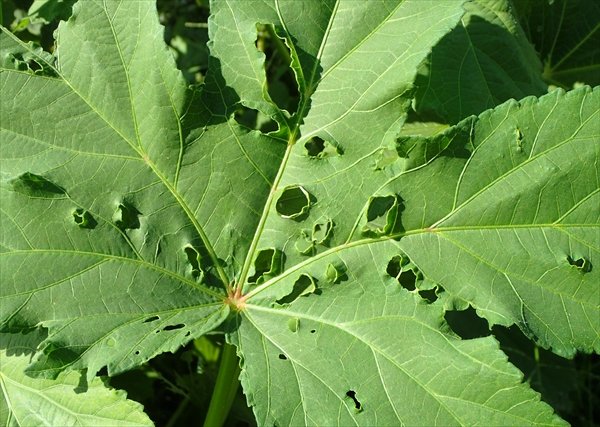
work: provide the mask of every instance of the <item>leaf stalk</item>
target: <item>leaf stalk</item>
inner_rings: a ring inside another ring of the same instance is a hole
[[[235,346],[227,343],[225,343],[222,351],[218,374],[215,386],[204,423],[204,427],[222,427],[228,415],[236,395],[239,384],[238,378],[240,372],[240,368]]]

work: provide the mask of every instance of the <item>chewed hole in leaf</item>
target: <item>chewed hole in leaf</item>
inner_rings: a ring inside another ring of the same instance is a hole
[[[234,120],[240,125],[250,129],[257,130],[263,133],[267,133],[277,131],[279,128],[277,122],[267,115],[255,109],[248,108],[244,106],[239,106],[234,113]]]
[[[201,279],[203,275],[203,265],[202,265],[204,257],[202,255],[202,251],[190,245],[183,248],[186,255],[189,265],[189,274],[195,279]]]
[[[311,256],[316,254],[318,245],[324,246],[328,246],[328,243],[332,235],[334,224],[331,219],[326,219],[325,221],[315,222],[311,230],[302,229],[301,231],[299,240],[295,244],[296,250],[301,254]]]
[[[151,317],[150,317],[144,320],[143,323],[147,323],[152,322],[158,320],[160,320],[159,316],[153,316]]]
[[[277,300],[277,303],[281,305],[285,304],[289,304],[301,297],[309,295],[313,293],[317,293],[317,287],[316,280],[310,276],[306,274],[302,274],[296,281],[291,292],[287,295]]]
[[[73,217],[75,222],[80,228],[89,229],[93,229],[97,226],[97,222],[89,212],[79,208],[73,211]]]
[[[282,353],[281,352],[278,356],[279,359],[282,360],[287,360],[287,357]]]
[[[50,64],[55,64],[55,59],[50,53],[45,51],[36,42],[29,42],[28,45],[29,51],[22,53],[9,53],[6,57],[4,62],[7,66],[10,61],[14,69],[21,71],[43,76],[52,77],[59,77]]]
[[[441,292],[439,286],[438,288],[437,286],[432,289],[421,290],[417,292],[420,296],[426,303],[431,304],[435,302],[438,298],[438,293]]]
[[[478,316],[475,309],[470,306],[465,310],[448,310],[445,314],[445,320],[453,331],[459,336],[464,339],[472,339],[487,336],[491,334],[488,322],[484,319]]]
[[[269,278],[277,275],[282,271],[285,260],[285,254],[280,250],[273,248],[267,248],[269,249],[260,250],[254,262],[254,272],[248,279],[250,283],[255,283],[260,284]]]
[[[572,266],[582,273],[587,273],[591,271],[592,270],[592,266],[591,262],[587,259],[583,257],[580,257],[575,259],[569,256],[567,258],[567,262]]]
[[[312,240],[317,244],[326,246],[329,240],[332,236],[332,232],[334,225],[333,221],[330,219],[325,220],[327,221],[321,222],[317,222],[313,225],[312,232]]]
[[[328,282],[332,284],[337,284],[343,281],[348,280],[348,275],[346,274],[347,268],[344,262],[342,261],[336,263],[329,263],[326,268],[326,277]]]
[[[306,189],[298,185],[285,187],[276,203],[276,209],[279,215],[285,218],[297,220],[301,220],[306,217],[314,199]]]
[[[387,196],[374,196],[369,199],[366,215],[366,223],[363,227],[362,232],[367,235],[374,236],[381,236],[390,234],[395,230],[401,205],[399,197],[395,195],[389,195]]]
[[[11,184],[13,191],[23,194],[30,197],[39,198],[51,198],[64,197],[66,193],[65,189],[42,176],[28,172],[27,172],[8,182]]]
[[[403,287],[409,291],[414,291],[416,288],[416,281],[422,279],[422,275],[415,266],[411,265],[409,258],[402,256],[394,256],[388,263],[386,270],[386,273],[397,280],[400,284]]]
[[[350,390],[346,392],[346,397],[350,398],[354,404],[355,408],[357,411],[361,411],[362,409],[362,405],[360,401],[358,399],[354,390]]]
[[[313,137],[304,144],[308,157],[313,158],[321,159],[323,158],[341,155],[343,154],[343,150],[339,146],[334,144],[319,137]]]
[[[124,202],[119,205],[113,217],[113,220],[116,226],[123,231],[129,229],[140,229],[140,223],[139,216],[142,215],[130,202]]]
[[[185,324],[176,324],[174,325],[170,325],[166,326],[161,330],[165,331],[169,331],[181,329],[185,327]]]
[[[274,26],[270,24],[257,24],[257,37],[255,45],[257,49],[265,54],[265,62],[264,67],[268,94],[273,102],[281,109],[285,109],[292,114],[297,111],[299,100],[299,93],[298,86],[295,75],[291,67],[291,54],[287,40],[283,37],[279,37]]]

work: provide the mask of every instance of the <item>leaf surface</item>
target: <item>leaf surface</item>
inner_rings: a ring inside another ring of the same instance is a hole
[[[10,340],[10,353],[4,350],[0,352],[2,360],[2,369],[0,373],[0,383],[2,394],[0,401],[0,421],[2,425],[14,427],[40,425],[67,426],[152,426],[153,424],[143,411],[142,405],[127,399],[123,392],[108,388],[100,378],[95,378],[90,382],[82,385],[79,372],[60,373],[55,380],[43,379],[35,379],[27,376],[24,371],[30,361],[30,356],[34,351],[39,338],[37,332],[24,335],[0,336],[3,341]]]
[[[466,3],[465,8],[466,12],[459,24],[436,45],[428,59],[421,67],[415,84],[418,88],[415,99],[415,110],[422,116],[433,117],[448,123],[455,123],[472,114],[478,114],[511,98],[518,99],[531,95],[540,96],[546,93],[546,85],[542,79],[542,65],[533,48],[515,17],[511,2],[507,0],[499,0],[491,1],[479,0]]]
[[[2,43],[8,53],[25,53],[48,72],[39,75],[16,61],[3,62],[0,79],[2,110],[9,112],[0,129],[3,165],[1,186],[1,328],[12,333],[42,326],[49,331],[28,371],[51,378],[66,369],[87,369],[89,380],[105,365],[112,376],[211,331],[225,329],[243,361],[241,380],[259,425],[471,425],[484,421],[498,425],[557,425],[562,422],[522,380],[492,337],[461,340],[444,321],[445,310],[471,305],[492,324],[516,325],[536,342],[562,355],[599,350],[598,229],[599,89],[584,88],[506,103],[448,128],[435,123],[424,125],[432,136],[415,136],[403,125],[411,103],[419,66],[463,17],[463,1],[406,0],[373,2],[219,1],[211,4],[209,69],[203,87],[187,87],[165,46],[152,1],[91,0],[75,4],[71,18],[59,25],[55,58],[44,57],[3,30]],[[257,26],[270,26],[289,50],[300,93],[298,112],[282,111],[269,96],[264,54],[256,48]],[[233,113],[241,106],[258,110],[279,122],[278,131],[266,135],[237,124]]]
[[[31,369],[52,377],[65,367],[88,368],[88,376],[107,364],[111,374],[128,369],[163,351],[173,351],[187,341],[216,327],[227,316],[228,308],[224,303],[224,263],[235,269],[236,253],[248,244],[282,149],[280,142],[246,130],[227,118],[226,104],[202,99],[199,92],[187,88],[164,44],[152,2],[87,1],[76,4],[70,21],[59,24],[57,65],[37,56],[57,77],[32,78],[31,74],[6,67],[1,72],[2,110],[7,112],[2,124],[2,315],[2,329],[13,331],[40,324],[51,329],[38,362]],[[28,49],[7,32],[2,33],[2,45]]]
[[[334,244],[252,290],[237,337],[245,365],[242,379],[262,425],[283,419],[285,424],[343,425],[402,424],[476,424],[473,414],[494,424],[521,424],[526,414],[539,414],[527,422],[545,424],[554,422],[553,417],[520,383],[520,378],[505,361],[492,337],[460,342],[443,332],[443,307],[470,303],[493,324],[517,325],[540,344],[571,357],[577,349],[598,352],[600,324],[597,261],[599,244],[597,207],[600,181],[594,159],[598,159],[599,91],[586,88],[565,94],[559,90],[541,98],[507,103],[431,138],[399,136],[397,147],[404,170],[386,178],[381,169],[363,173],[362,182],[377,181],[379,195],[395,195],[402,205],[397,221],[382,235],[372,236],[359,226],[368,222],[368,199],[348,201],[364,208],[345,243]],[[320,200],[320,215],[330,215],[337,225],[344,220],[336,215],[341,199],[318,197],[340,184],[307,165],[302,172],[310,178],[299,181]],[[398,255],[419,273],[412,296],[392,277],[389,266]],[[311,276],[321,294],[300,296],[289,305],[272,302],[297,284],[301,274]],[[328,265],[342,265],[346,278],[338,284],[328,281]],[[429,407],[433,419],[414,418],[413,407]],[[430,305],[423,292],[433,287],[439,300]],[[346,394],[352,390],[362,406],[357,413],[354,400]],[[574,118],[557,126],[559,116]],[[280,237],[282,248],[292,236]],[[285,327],[293,320],[295,328]],[[451,379],[461,377],[460,385]]]

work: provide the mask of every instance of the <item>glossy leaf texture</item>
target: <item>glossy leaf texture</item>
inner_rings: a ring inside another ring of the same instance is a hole
[[[76,372],[63,372],[55,379],[35,379],[27,376],[24,372],[40,338],[36,331],[25,335],[2,335],[2,339],[10,341],[10,351],[1,350],[2,366],[0,373],[0,386],[2,393],[0,400],[0,422],[5,426],[27,426],[42,425],[65,426],[88,426],[92,427],[107,426],[153,426],[152,422],[143,411],[143,407],[138,403],[127,399],[123,392],[108,388],[100,378],[94,378],[88,383],[82,383],[80,374]]]
[[[56,54],[44,56],[3,29],[0,80],[3,120],[1,128],[0,327],[12,335],[38,327],[48,329],[27,372],[53,379],[67,369],[86,369],[89,382],[104,365],[113,376],[211,331],[225,332],[242,360],[241,382],[259,425],[468,425],[485,421],[492,425],[550,425],[563,423],[526,383],[492,337],[461,340],[444,321],[445,310],[471,305],[492,324],[517,325],[529,338],[563,356],[600,350],[598,240],[599,90],[587,87],[566,93],[558,91],[496,106],[505,96],[491,96],[475,110],[496,107],[439,132],[413,137],[404,123],[413,101],[420,72],[470,9],[482,4],[458,0],[320,1],[215,1],[211,3],[209,69],[202,87],[187,87],[164,43],[153,1],[90,0],[75,2],[70,19],[58,25]],[[289,53],[300,96],[297,111],[284,111],[269,96],[264,54],[256,46],[259,28],[269,28]],[[278,122],[278,131],[266,134],[239,125],[234,113],[240,107],[258,110]],[[543,90],[533,79],[522,87],[522,95]]]

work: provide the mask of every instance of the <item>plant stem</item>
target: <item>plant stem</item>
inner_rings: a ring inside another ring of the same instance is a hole
[[[222,351],[219,369],[215,387],[204,423],[204,427],[221,427],[225,421],[227,417],[236,394],[239,383],[238,379],[240,371],[239,363],[235,346],[225,343]]]

